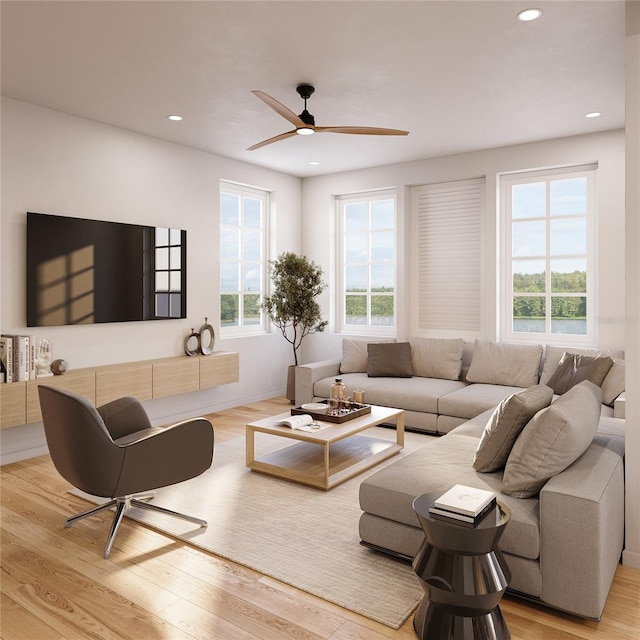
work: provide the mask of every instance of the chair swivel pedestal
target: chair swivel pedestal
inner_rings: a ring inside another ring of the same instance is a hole
[[[414,629],[420,640],[509,640],[511,636],[498,604],[508,585],[511,575],[497,544],[511,515],[509,509],[500,502],[475,528],[432,517],[428,511],[437,495],[425,494],[414,501],[413,506],[425,533],[425,540],[414,559],[413,567],[420,580],[425,593],[414,615]]]

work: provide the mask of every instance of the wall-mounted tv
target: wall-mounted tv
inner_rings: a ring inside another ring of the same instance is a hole
[[[186,230],[95,220],[29,212],[27,216],[27,325],[31,327],[186,318]]]

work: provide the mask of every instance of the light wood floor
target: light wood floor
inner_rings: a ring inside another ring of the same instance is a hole
[[[112,514],[101,514],[64,529],[64,518],[86,508],[86,503],[68,494],[69,485],[56,473],[48,455],[2,467],[1,639],[6,640],[113,639],[214,640],[374,640],[415,638],[411,617],[400,630],[393,630],[233,563],[204,552],[125,519],[109,560],[101,558]],[[601,623],[566,616],[507,597],[503,598],[502,609],[514,640],[638,640],[640,636],[640,571],[619,566]],[[218,442],[245,434],[243,424],[290,408],[285,399],[274,399],[211,415]]]

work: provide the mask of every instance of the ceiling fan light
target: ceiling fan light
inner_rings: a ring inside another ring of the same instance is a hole
[[[296,131],[297,134],[302,135],[311,135],[315,132],[313,128],[311,127],[299,127]]]

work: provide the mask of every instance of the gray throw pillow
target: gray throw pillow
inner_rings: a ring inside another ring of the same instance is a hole
[[[600,387],[588,381],[583,381],[572,388],[534,416],[525,427],[516,441],[508,458],[503,475],[502,492],[520,498],[527,498],[537,495],[548,480],[568,467],[584,453],[592,441],[598,427],[600,417],[602,396]]]
[[[411,346],[407,341],[402,343],[372,343],[368,344],[368,356],[367,373],[369,377],[412,377],[414,374],[411,355]]]
[[[367,347],[370,342],[396,342],[395,338],[373,338],[366,340],[357,340],[344,338],[342,348],[342,358],[340,368],[340,373],[366,373],[368,356]]]
[[[474,457],[473,468],[481,472],[493,472],[504,467],[514,444],[519,434],[533,416],[551,403],[553,396],[553,390],[545,385],[538,384],[518,393],[513,394],[502,401],[491,416],[484,430]]]
[[[554,393],[560,395],[565,393],[571,388],[582,381],[587,380],[598,386],[601,386],[613,364],[613,359],[608,356],[589,356],[567,352],[563,356],[556,370],[546,384],[553,389]]]

